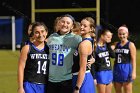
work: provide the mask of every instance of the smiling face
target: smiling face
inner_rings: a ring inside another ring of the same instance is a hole
[[[128,29],[125,27],[120,27],[118,30],[118,36],[121,41],[123,41],[127,40],[128,36]]]
[[[48,33],[43,25],[38,25],[40,26],[35,26],[33,30],[33,35],[35,39],[36,42],[44,42],[46,38],[47,34]]]
[[[107,43],[111,42],[112,37],[112,33],[109,31],[107,31],[104,35],[103,37],[105,42],[109,42]]]
[[[62,17],[59,22],[59,26],[60,32],[62,35],[65,34],[69,33],[73,27],[73,22],[71,18],[67,17]]]
[[[92,30],[90,26],[90,22],[84,19],[81,21],[81,27],[80,31],[81,29],[80,34],[83,35],[90,34],[90,33]]]

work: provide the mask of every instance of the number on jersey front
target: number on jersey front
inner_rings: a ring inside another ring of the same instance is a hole
[[[118,63],[121,63],[122,62],[121,55],[122,54],[118,54]]]
[[[107,67],[110,67],[111,64],[110,63],[109,57],[105,57]]]
[[[41,65],[41,61],[38,61],[38,69],[37,73],[40,74],[42,70],[44,75],[45,73],[46,75],[46,71],[47,61],[44,61],[43,65]]]
[[[59,54],[57,55],[56,53],[52,53],[52,64],[54,65],[63,66],[64,56],[63,54]]]

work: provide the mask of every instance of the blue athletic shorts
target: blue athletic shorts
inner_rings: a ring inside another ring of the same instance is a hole
[[[114,65],[113,74],[113,82],[121,82],[119,83],[127,82],[131,82],[132,80],[132,65],[130,64],[116,64]]]
[[[45,88],[47,88],[46,84],[39,84],[33,83],[26,81],[28,82],[24,82],[23,86],[24,84],[24,87],[25,93],[46,93],[47,89]]]
[[[95,87],[93,77],[91,73],[89,72],[85,74],[85,76],[84,80],[80,89],[80,92],[78,93],[97,93],[95,91]],[[77,75],[73,75],[72,84],[73,82],[73,90],[75,88],[77,80]]]
[[[110,84],[113,80],[113,74],[112,70],[108,70],[104,71],[100,71],[95,73],[96,79],[97,80],[97,84]]]

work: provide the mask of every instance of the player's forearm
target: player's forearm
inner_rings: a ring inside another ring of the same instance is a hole
[[[133,42],[132,44],[131,42],[130,47],[131,58],[132,68],[132,73],[136,73],[136,48]]]
[[[86,70],[80,70],[78,74],[78,77],[76,86],[78,86],[80,88],[81,87],[85,76]]]
[[[132,61],[132,73],[136,73],[136,60],[134,58]]]
[[[133,80],[136,79],[136,53],[134,49],[132,53],[131,51],[131,57],[132,69],[132,78]]]
[[[18,71],[18,88],[23,88],[23,84],[24,72],[24,66],[21,64],[19,64]]]
[[[18,73],[18,88],[22,88],[23,86],[23,71],[20,70]]]

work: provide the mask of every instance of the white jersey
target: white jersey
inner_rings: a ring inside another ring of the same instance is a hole
[[[73,34],[74,33],[69,33],[65,35],[60,35],[57,33],[55,33],[49,36],[47,44],[48,44],[49,48],[50,55],[49,56],[50,61],[49,70],[49,81],[54,82],[59,82],[72,79],[72,72],[73,58],[73,54],[75,51],[78,45],[82,40],[81,36]]]

